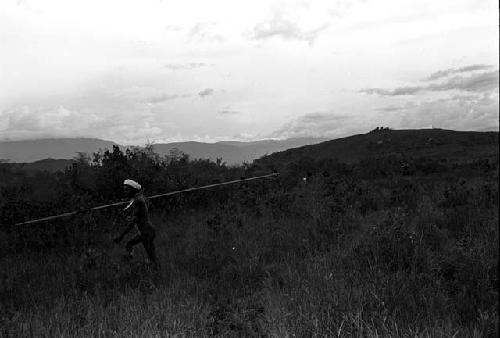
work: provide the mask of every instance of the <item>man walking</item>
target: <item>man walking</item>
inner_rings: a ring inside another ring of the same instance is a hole
[[[154,245],[155,231],[153,225],[150,220],[147,202],[146,198],[143,194],[141,185],[135,181],[128,179],[123,182],[125,194],[132,199],[124,211],[131,209],[132,213],[127,227],[121,235],[114,239],[114,243],[120,243],[125,235],[136,226],[139,234],[127,242],[126,247],[128,258],[132,258],[132,251],[134,246],[140,243],[143,245],[150,261],[156,266],[158,266]]]

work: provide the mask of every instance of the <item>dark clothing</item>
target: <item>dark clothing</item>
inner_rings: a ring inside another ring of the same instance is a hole
[[[146,199],[142,193],[139,193],[135,195],[130,208],[132,208],[132,222],[134,223],[141,234],[150,235],[154,235],[155,233],[153,224],[150,220],[149,215],[148,204]]]
[[[126,209],[131,209],[131,218],[128,229],[131,229],[135,225],[140,233],[126,243],[126,248],[129,256],[134,246],[142,242],[148,256],[149,260],[156,264],[157,264],[157,259],[156,259],[154,242],[155,236],[155,229],[149,217],[149,213],[147,200],[142,193],[137,193],[129,205]]]

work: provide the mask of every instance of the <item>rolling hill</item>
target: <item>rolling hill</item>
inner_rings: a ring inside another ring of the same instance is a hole
[[[267,154],[307,145],[315,144],[328,140],[324,138],[293,138],[285,140],[266,140],[251,142],[225,141],[215,143],[185,142],[162,144],[157,144],[153,145],[154,151],[162,155],[169,154],[170,150],[177,149],[189,155],[192,158],[207,158],[214,160],[221,158],[229,164],[240,164],[244,162],[251,162],[256,159]]]
[[[454,159],[471,159],[483,157],[498,157],[499,152],[498,137],[498,132],[457,131],[440,129],[394,130],[385,129],[324,142],[319,144],[300,147],[271,154],[255,161],[258,164],[278,164],[283,165],[305,157],[320,159],[334,158],[342,162],[351,163],[367,157],[376,157],[390,155],[396,155],[414,157],[426,157]]]
[[[229,141],[213,143],[189,142],[183,142],[159,144],[153,144],[154,151],[162,155],[168,155],[173,149],[177,149],[187,154],[192,158],[207,158],[213,160],[221,158],[229,164],[240,164],[244,162],[251,162],[255,159],[267,154],[295,147],[322,142],[326,140],[325,138],[296,138],[285,140],[265,140],[253,142],[245,142]],[[101,149],[112,149],[112,145],[117,145],[123,150],[128,147],[111,142],[99,139],[75,138],[65,138],[63,139],[50,139],[15,141],[0,141],[0,159],[7,160],[11,163],[30,163],[47,159],[73,159],[79,151],[91,154]],[[26,166],[35,168],[42,167],[46,164],[51,168],[58,165],[65,165],[61,162],[41,162],[36,165]]]
[[[44,139],[16,141],[0,141],[0,159],[5,159],[11,162],[20,163],[33,162],[45,159],[72,159],[80,152],[90,153],[98,151],[100,149],[111,149],[116,143],[99,139],[89,138],[66,138],[58,139]]]
[[[364,158],[391,155],[414,157],[429,157],[453,159],[470,159],[484,157],[498,157],[498,131],[483,132],[469,131],[458,131],[439,129],[395,130],[384,129],[327,141],[320,138],[300,138],[284,140],[266,140],[251,142],[225,141],[215,143],[185,142],[154,144],[154,151],[162,155],[166,155],[176,148],[194,158],[208,158],[214,160],[220,157],[229,164],[238,164],[255,161],[256,164],[279,164],[280,167],[301,158],[307,157],[316,159],[333,158],[346,163],[354,162]],[[9,159],[11,163],[19,163],[24,170],[30,171],[45,170],[54,171],[64,169],[79,152],[91,153],[103,149],[109,149],[117,143],[96,139],[45,139],[38,140],[0,142],[0,159]],[[127,147],[119,145],[123,150]]]
[[[29,173],[34,173],[38,171],[50,171],[48,172],[64,171],[65,168],[72,165],[74,162],[74,160],[68,159],[52,159],[48,158],[50,159],[45,159],[33,162],[25,163],[16,163],[12,165],[21,169]]]

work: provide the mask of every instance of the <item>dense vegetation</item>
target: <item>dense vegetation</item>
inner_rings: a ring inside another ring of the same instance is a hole
[[[62,172],[29,174],[9,164],[0,164],[0,336],[104,336],[108,337],[185,335],[190,336],[408,336],[498,336],[498,153],[492,157],[465,157],[461,161],[432,157],[416,157],[385,154],[347,163],[328,158],[295,157],[286,161],[271,157],[240,167],[228,167],[221,161],[193,160],[178,152],[162,158],[149,148],[128,150],[125,154],[117,148],[88,157],[82,153],[74,165]],[[13,226],[16,222],[100,204],[121,199],[123,178],[133,178],[143,184],[147,195],[269,172],[279,168],[280,178],[179,195],[174,198],[153,200],[151,208],[158,232],[157,245],[162,267],[159,273],[146,264],[143,248],[131,263],[121,260],[122,249],[110,241],[121,229],[123,215],[119,208],[95,213],[83,212],[75,217],[27,226]]]

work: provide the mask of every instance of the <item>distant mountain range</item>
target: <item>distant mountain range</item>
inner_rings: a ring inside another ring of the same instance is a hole
[[[274,153],[257,160],[256,164],[271,165],[276,168],[284,166],[288,163],[304,158],[321,159],[336,159],[342,162],[355,162],[364,158],[392,155],[416,158],[420,157],[443,158],[451,160],[457,160],[481,158],[499,158],[499,131],[480,132],[470,131],[458,131],[439,129],[397,130],[382,129],[367,133],[328,141],[314,145],[309,145]]]
[[[255,159],[267,154],[305,145],[320,143],[328,139],[322,138],[293,138],[285,140],[266,140],[251,142],[228,141],[213,143],[191,142],[181,142],[161,144],[154,144],[154,151],[162,155],[168,155],[172,150],[177,149],[187,154],[192,158],[206,158],[214,160],[220,158],[229,164],[240,164],[244,162],[251,162]],[[102,149],[112,149],[113,145],[118,145],[122,150],[128,147],[100,139],[85,138],[64,138],[60,139],[49,139],[14,141],[0,141],[0,159],[7,160],[12,163],[29,163],[46,159],[72,159],[80,152],[91,154]],[[51,164],[57,164],[52,160]]]
[[[250,142],[226,141],[214,143],[188,142],[161,144],[157,144],[153,145],[154,151],[162,155],[169,154],[173,149],[177,149],[187,154],[192,158],[208,158],[214,160],[221,158],[229,164],[240,164],[244,162],[250,163],[254,160],[262,156],[276,152],[307,145],[315,144],[329,140],[325,138],[294,138],[285,140],[266,140]]]
[[[77,156],[77,152],[85,152],[90,154],[101,149],[112,149],[112,146],[117,144],[113,142],[99,139],[89,138],[64,138],[60,139],[43,139],[15,141],[0,141],[0,159],[10,160],[8,162],[22,163],[33,162],[45,159],[71,159]]]
[[[499,158],[498,131],[481,132],[471,131],[467,132],[437,129],[399,130],[384,129],[327,141],[323,138],[300,138],[284,140],[267,140],[252,142],[229,141],[213,143],[183,142],[153,145],[154,151],[162,155],[168,155],[172,150],[177,149],[187,154],[192,158],[208,158],[213,160],[221,158],[229,164],[239,164],[256,160],[255,163],[264,165],[269,164],[277,168],[302,158],[334,158],[344,162],[354,162],[367,157],[378,157],[392,154],[407,157],[428,157],[452,159],[469,159],[489,157]],[[111,149],[116,143],[98,139],[70,138],[66,139],[49,139],[22,141],[8,141],[0,142],[0,161],[6,159],[27,171],[47,170],[52,171],[61,170],[70,164],[78,152],[92,153],[102,149]],[[117,145],[123,150],[127,146]]]

